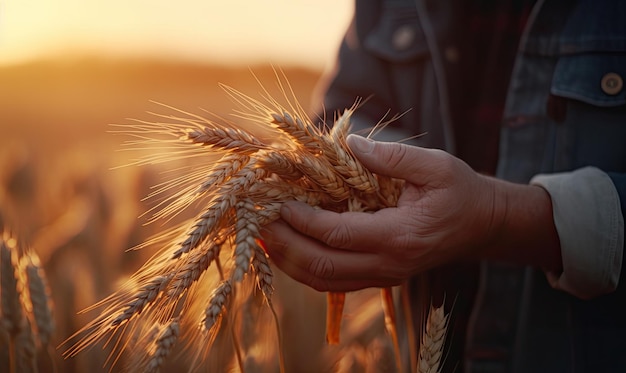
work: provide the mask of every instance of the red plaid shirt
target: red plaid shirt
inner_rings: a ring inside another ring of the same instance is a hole
[[[513,0],[509,1],[487,0],[466,1],[465,23],[458,28],[459,59],[456,65],[451,62],[449,79],[452,113],[452,118],[454,122],[458,156],[466,161],[477,171],[494,174],[498,153],[499,129],[504,109],[507,90],[520,38],[535,0]]]

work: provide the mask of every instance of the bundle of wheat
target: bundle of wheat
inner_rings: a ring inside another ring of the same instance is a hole
[[[158,150],[135,162],[139,164],[158,163],[184,159],[202,160],[181,167],[182,175],[157,187],[152,197],[163,197],[154,212],[154,219],[171,219],[194,203],[203,210],[189,222],[142,245],[161,245],[159,252],[132,276],[122,288],[93,307],[105,307],[99,315],[74,336],[82,338],[66,351],[66,356],[72,356],[102,339],[115,339],[116,350],[111,358],[114,363],[126,345],[122,337],[130,334],[136,343],[133,354],[143,349],[145,355],[134,368],[156,371],[180,333],[187,331],[195,342],[207,350],[215,339],[224,317],[256,288],[260,290],[272,312],[273,274],[261,240],[261,227],[279,218],[280,204],[292,200],[301,201],[317,207],[338,212],[349,211],[373,211],[396,205],[404,181],[370,173],[352,154],[345,141],[350,128],[350,118],[358,106],[347,109],[328,127],[315,125],[298,103],[282,105],[265,91],[261,102],[224,85],[225,92],[242,108],[234,113],[238,118],[258,127],[265,135],[244,130],[242,126],[225,119],[212,120],[169,107],[176,115],[154,114],[164,120],[155,122],[138,121],[119,131],[137,137],[131,144],[140,148],[152,147]],[[327,337],[328,343],[338,343],[344,294],[330,293],[328,299]],[[387,288],[384,292],[390,330],[394,329],[393,301]],[[285,98],[291,90],[279,83]],[[244,362],[239,353],[239,369],[244,370]],[[207,156],[220,158],[215,162],[206,162]],[[204,311],[198,312],[198,304],[205,304]],[[237,336],[232,333],[233,342],[237,345]],[[157,331],[147,326],[160,325]]]

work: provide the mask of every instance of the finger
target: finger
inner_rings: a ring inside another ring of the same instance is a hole
[[[302,270],[291,262],[285,259],[283,255],[273,251],[270,255],[270,259],[277,267],[291,278],[318,291],[325,292],[331,291],[338,292],[343,292],[354,291],[374,287],[389,287],[398,285],[402,282],[396,279],[376,278],[366,278],[330,279],[317,277],[306,271]]]
[[[337,213],[320,209],[315,209],[303,202],[286,202],[281,208],[281,215],[283,219],[298,231],[332,247],[354,251],[369,252],[378,252],[384,247],[389,247],[399,244],[399,239],[405,236],[398,230],[404,225],[397,221],[400,214],[396,213],[399,209],[393,208],[383,209],[374,213],[352,212]]]
[[[347,143],[354,154],[363,164],[366,168],[375,173],[396,178],[407,180],[417,185],[422,185],[426,183],[424,179],[433,174],[433,170],[442,166],[451,159],[450,155],[443,151],[435,149],[429,149],[400,143],[390,142],[379,142],[356,135],[352,134],[347,137]]]
[[[374,287],[389,287],[399,285],[402,281],[383,278],[353,278],[339,279],[337,278],[331,279],[315,276],[309,272],[303,270],[292,262],[286,259],[286,256],[281,252],[272,251],[270,255],[270,260],[281,270],[291,278],[318,291],[325,292],[331,291],[338,292],[343,292],[354,291]]]
[[[277,221],[267,225],[263,231],[263,236],[270,259],[282,270],[291,277],[320,291],[327,291],[334,288],[332,284],[338,282],[343,282],[345,286],[361,287],[372,286],[373,280],[379,275],[381,266],[380,259],[373,253],[360,253],[333,249],[309,237],[305,236],[294,230],[287,223]]]

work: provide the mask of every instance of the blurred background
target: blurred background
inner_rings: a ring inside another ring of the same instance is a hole
[[[250,70],[264,79],[270,65],[284,69],[305,106],[314,82],[322,71],[330,66],[352,11],[352,1],[302,1],[272,0],[260,2],[239,0],[227,1],[185,1],[183,5],[169,1],[120,0],[98,1],[61,0],[52,2],[39,0],[5,0],[0,3],[0,106],[3,149],[10,140],[33,142],[39,150],[48,147],[59,148],[59,143],[51,144],[48,136],[64,130],[63,141],[81,142],[89,130],[98,135],[100,141],[119,141],[105,134],[109,123],[118,123],[128,117],[138,117],[153,107],[149,101],[154,100],[187,109],[201,107],[213,111],[231,109],[217,85],[218,81],[246,92],[250,83],[256,86]]]
[[[96,315],[76,314],[109,294],[153,253],[124,251],[148,238],[163,228],[153,225],[144,226],[145,218],[139,218],[151,205],[143,200],[155,184],[163,181],[163,171],[155,167],[121,167],[133,161],[128,153],[120,150],[126,138],[112,133],[110,124],[128,124],[129,118],[151,120],[148,112],[163,111],[153,100],[200,115],[202,108],[227,117],[234,107],[217,83],[229,85],[253,97],[262,91],[253,74],[268,88],[276,82],[273,67],[283,71],[304,108],[309,106],[316,82],[322,73],[330,67],[352,12],[352,1],[317,0],[213,1],[118,0],[96,1],[64,0],[5,0],[0,3],[0,225],[38,253],[47,276],[54,307],[55,332],[49,349],[37,355],[39,371],[62,372],[88,372],[108,371],[103,367],[108,351],[97,346],[73,359],[63,360],[57,346]],[[289,341],[286,353],[288,371],[327,371],[345,356],[344,371],[382,349],[380,343],[368,354],[367,347],[383,331],[379,302],[366,292],[362,298],[348,299],[346,317],[354,322],[345,331],[354,346],[341,346],[330,355],[324,340],[325,297],[278,274],[277,294],[284,294],[278,304],[282,326]],[[7,371],[7,338],[0,338],[0,371]],[[186,368],[184,360],[173,359],[164,370]],[[230,371],[232,361],[213,367],[213,371]],[[275,371],[275,358],[272,368],[257,371]]]

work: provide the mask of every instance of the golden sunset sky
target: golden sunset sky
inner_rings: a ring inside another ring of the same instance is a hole
[[[39,58],[79,56],[83,55],[112,57],[151,57],[180,59],[192,61],[247,65],[253,63],[291,64],[314,68],[322,68],[332,61],[353,9],[352,0],[182,0],[1,0],[0,5],[0,65],[13,64]]]

